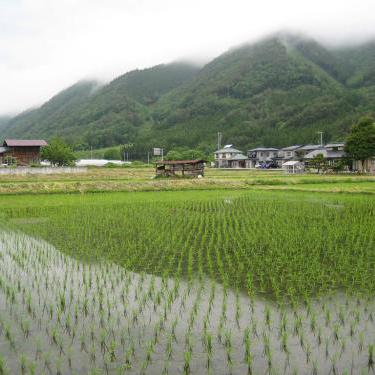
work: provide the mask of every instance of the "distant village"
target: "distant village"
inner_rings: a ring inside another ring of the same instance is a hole
[[[214,162],[212,166],[217,168],[240,169],[273,169],[280,168],[289,173],[302,173],[307,169],[316,169],[316,161],[319,156],[324,163],[325,168],[334,170],[341,163],[341,170],[349,170],[348,164],[344,162],[346,155],[344,149],[346,145],[342,142],[324,144],[293,145],[279,149],[270,147],[259,147],[248,150],[246,154],[232,145],[226,145],[214,152]],[[24,140],[6,139],[0,147],[0,158],[2,166],[10,166],[15,165],[20,166],[41,165],[41,148],[49,144],[44,140]],[[180,170],[184,176],[203,175],[204,160],[192,160],[190,161],[165,161],[156,165],[157,174],[164,174],[171,175]],[[365,160],[364,166],[360,166],[358,161],[351,161],[350,171],[362,170],[371,173],[375,173],[375,158]],[[108,162],[116,164],[126,163],[121,160],[82,160],[76,162],[76,166],[103,166]]]
[[[344,150],[345,144],[342,142],[337,142],[324,145],[315,145],[311,144],[307,145],[294,145],[282,148],[272,148],[260,147],[248,150],[246,156],[243,151],[237,149],[231,145],[227,145],[215,152],[215,167],[220,168],[253,168],[266,169],[281,168],[290,173],[302,173],[307,168],[314,167],[313,162],[320,154],[327,168],[335,168],[338,164],[343,162],[346,155]],[[365,161],[364,169],[371,173],[375,173],[375,159],[370,159]],[[360,170],[359,161],[352,161],[352,170]],[[347,165],[346,169],[350,168]]]

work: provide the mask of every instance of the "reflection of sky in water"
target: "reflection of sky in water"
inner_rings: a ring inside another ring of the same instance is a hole
[[[247,372],[245,357],[247,334],[249,339],[253,373],[264,373],[270,367],[278,373],[314,373],[328,373],[334,369],[339,373],[345,371],[359,373],[361,368],[367,371],[368,346],[375,341],[374,301],[338,294],[294,308],[278,308],[276,303],[257,298],[253,303],[244,295],[230,291],[224,292],[221,286],[209,280],[190,283],[128,272],[118,266],[106,263],[87,265],[65,256],[46,243],[20,234],[1,232],[0,237],[0,304],[1,318],[0,352],[12,373],[21,373],[21,363],[35,367],[39,374],[42,370],[65,373],[87,374],[88,369],[102,369],[113,374],[126,369],[130,373],[160,374],[167,368],[170,374],[181,373],[186,365],[186,353],[191,351],[190,369],[192,373],[207,373],[208,366],[213,374],[243,374]],[[207,348],[208,337],[212,338],[212,352]]]

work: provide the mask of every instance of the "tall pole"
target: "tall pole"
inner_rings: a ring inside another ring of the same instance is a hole
[[[161,159],[163,162],[164,158],[164,150],[165,149],[161,148]]]
[[[318,130],[317,134],[320,134],[320,145],[323,146],[323,133],[325,132],[319,131]]]
[[[91,153],[90,151],[91,157],[91,161],[93,158],[93,154],[92,145],[91,147]]]
[[[217,134],[218,139],[217,137],[217,148],[218,150],[221,149],[221,140],[222,134],[223,133],[219,132]]]

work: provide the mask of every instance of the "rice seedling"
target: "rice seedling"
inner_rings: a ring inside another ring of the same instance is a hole
[[[346,197],[333,195],[323,199],[343,202],[345,211],[329,208],[308,195],[278,195],[278,199],[267,193],[243,193],[226,205],[218,191],[214,196],[194,195],[195,199],[189,199],[189,194],[170,200],[167,195],[151,200],[121,203],[107,198],[105,204],[96,197],[80,197],[79,203],[63,204],[76,199],[63,197],[58,205],[31,206],[29,210],[10,205],[3,213],[8,220],[29,215],[49,217],[45,226],[22,224],[19,228],[33,237],[5,226],[0,232],[0,309],[0,342],[7,358],[17,373],[42,373],[165,373],[191,373],[204,367],[208,373],[272,373],[279,369],[287,373],[343,373],[345,368],[352,368],[359,372],[373,366],[374,317],[375,307],[372,299],[374,262],[370,250],[374,243],[373,216],[370,197]],[[289,232],[291,227],[309,228],[301,235]],[[29,360],[21,360],[21,356],[34,358],[32,367]],[[264,226],[265,218],[272,217]],[[55,247],[41,239],[49,240]]]
[[[188,350],[184,352],[184,364],[183,371],[185,375],[190,374],[191,367],[190,369],[191,358],[192,354],[190,350]]]
[[[0,354],[0,375],[7,375],[9,373],[3,357]]]
[[[373,369],[374,365],[374,345],[372,344],[368,346],[368,365],[369,369]]]

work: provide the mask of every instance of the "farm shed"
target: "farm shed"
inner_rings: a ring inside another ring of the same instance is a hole
[[[206,161],[201,159],[194,160],[177,160],[159,161],[155,163],[156,169],[156,176],[173,176],[180,175],[184,177],[196,177],[200,175],[203,176],[204,174],[204,169]]]
[[[6,139],[3,144],[3,147],[0,148],[0,155],[3,163],[10,159],[15,161],[17,165],[22,166],[26,166],[31,164],[40,162],[41,147],[47,146],[47,142],[43,140],[22,140]]]
[[[294,173],[292,174],[299,173],[303,173],[304,171],[304,163],[303,163],[299,161],[288,161],[282,164],[282,168],[288,173]]]

